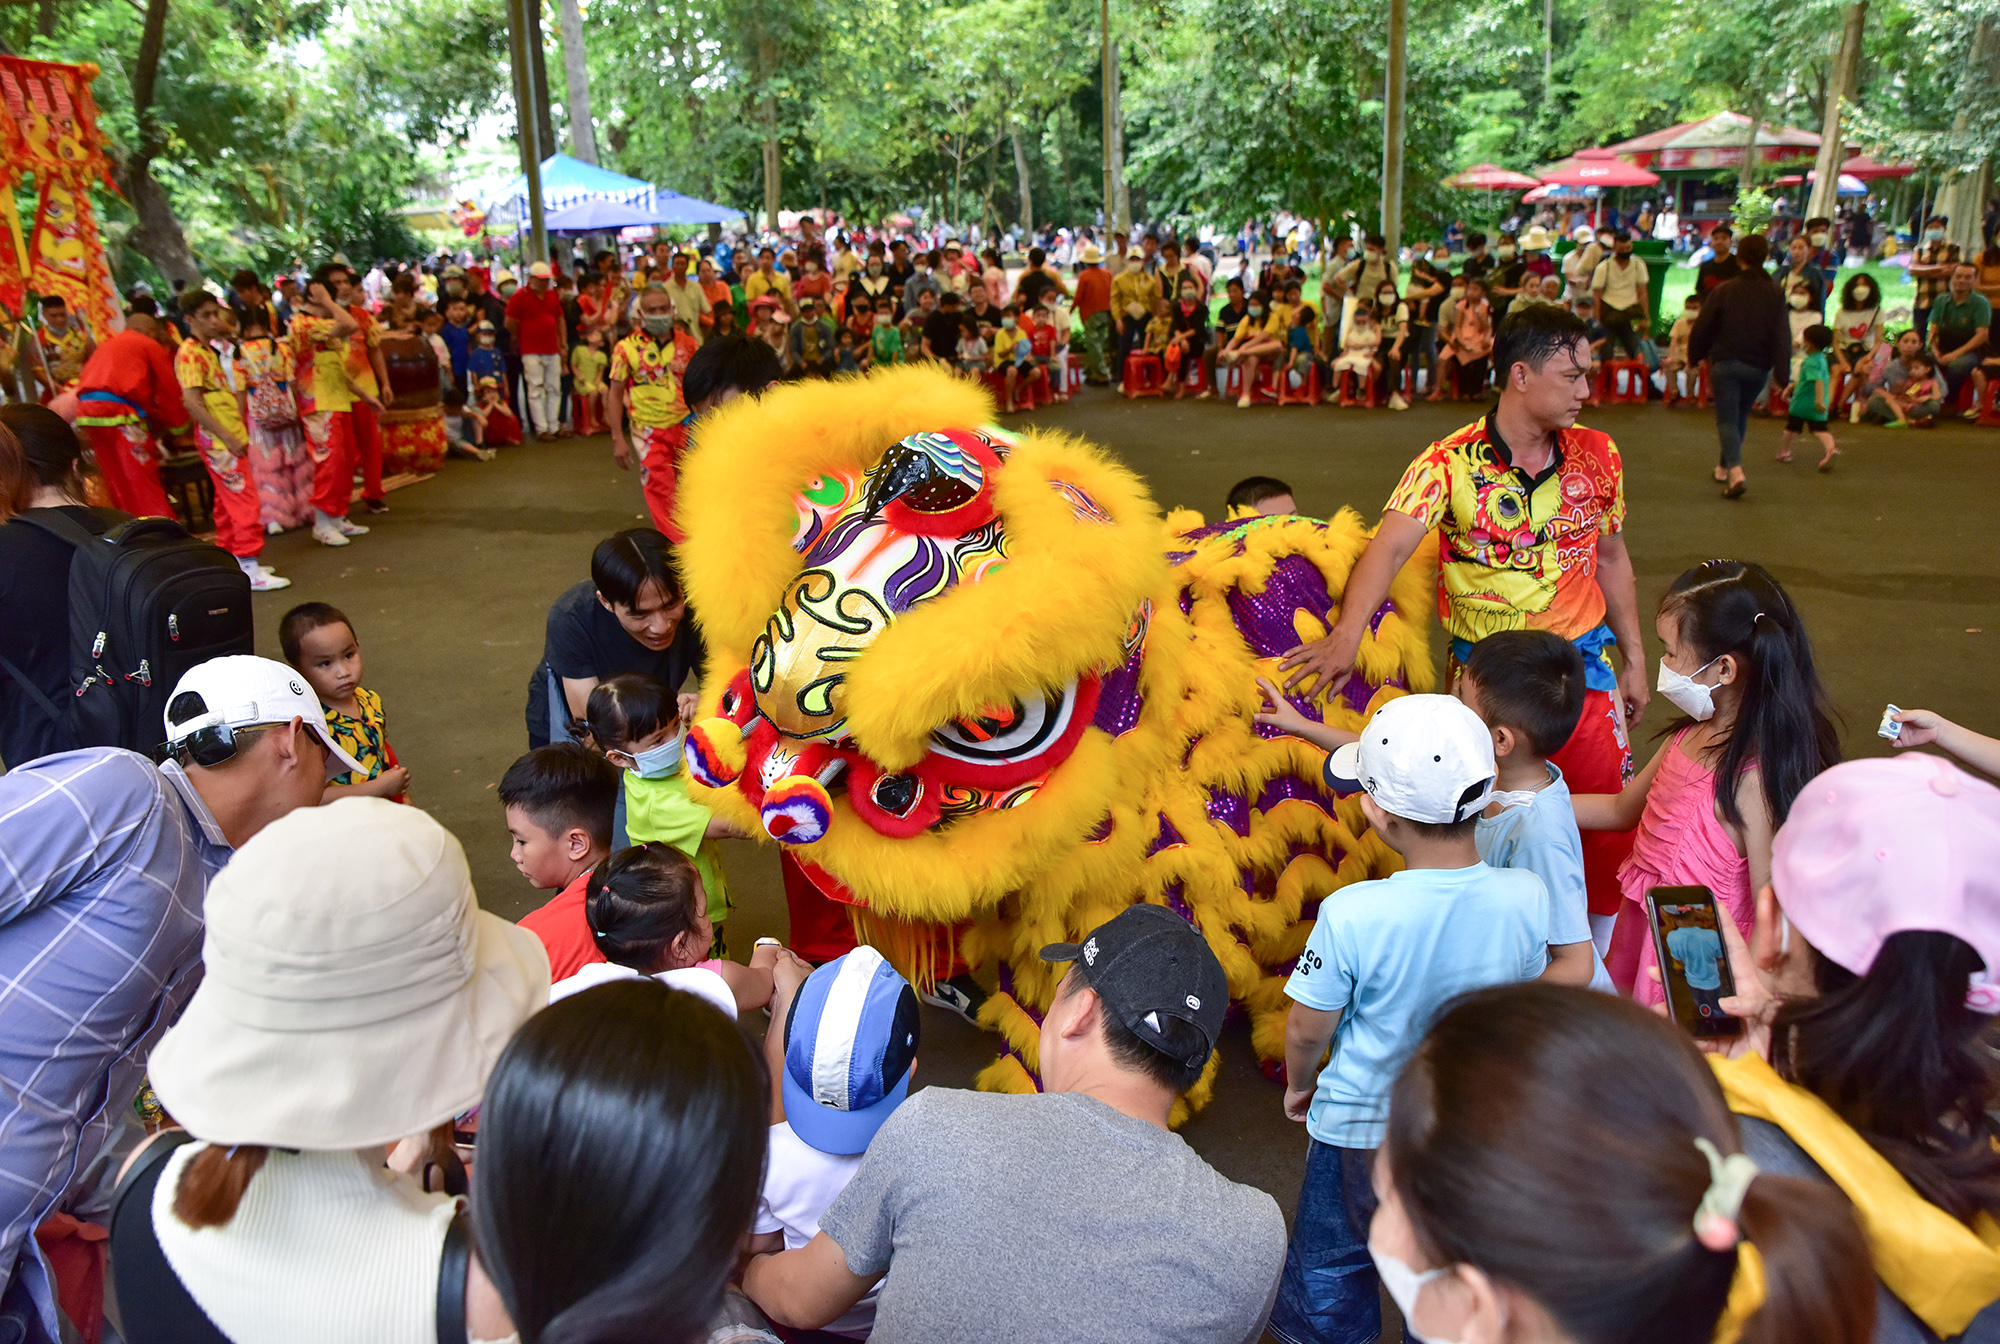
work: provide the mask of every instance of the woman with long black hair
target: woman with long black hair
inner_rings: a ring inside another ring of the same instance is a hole
[[[636,1341],[681,1344],[706,1337],[723,1301],[724,1284],[757,1205],[769,1131],[769,1087],[761,1058],[726,1014],[697,997],[646,978],[602,984],[552,1005],[523,1025],[492,1072],[482,1109],[471,1215],[482,1267],[524,1344]]]

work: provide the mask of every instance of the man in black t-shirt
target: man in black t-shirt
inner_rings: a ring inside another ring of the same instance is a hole
[[[910,257],[909,246],[905,240],[898,238],[891,242],[891,258],[885,272],[889,276],[892,290],[901,305],[904,288],[916,273],[916,268]]]
[[[940,297],[940,309],[924,320],[921,331],[922,353],[924,357],[955,365],[958,357],[958,344],[965,325],[958,294],[946,290]]]
[[[1709,233],[1708,240],[1715,255],[1697,269],[1696,293],[1704,298],[1717,287],[1743,273],[1744,267],[1731,252],[1734,234],[1727,224],[1719,224]]]
[[[654,528],[634,528],[605,539],[592,554],[591,578],[570,588],[552,605],[546,625],[544,657],[532,676],[526,717],[530,749],[576,738],[574,724],[582,719],[590,692],[602,680],[625,673],[647,673],[679,692],[679,710],[684,719],[693,712],[695,696],[690,679],[698,676],[706,652],[673,564],[671,542]]]
[[[1243,280],[1240,275],[1226,280],[1225,302],[1216,315],[1212,337],[1207,342],[1201,355],[1205,376],[1204,388],[1197,399],[1209,399],[1215,395],[1216,379],[1216,358],[1219,351],[1235,333],[1238,326],[1249,315]]]
[[[964,311],[967,318],[974,324],[982,324],[995,330],[1000,327],[1003,315],[1002,310],[992,302],[983,281],[976,278],[969,282],[967,290],[967,303]]]

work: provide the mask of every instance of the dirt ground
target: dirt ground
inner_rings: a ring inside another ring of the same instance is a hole
[[[1928,432],[1837,426],[1844,452],[1832,475],[1816,475],[1809,441],[1797,466],[1771,462],[1782,422],[1757,419],[1746,450],[1751,489],[1742,501],[1723,502],[1709,477],[1717,446],[1710,413],[1649,406],[1593,410],[1584,422],[1613,433],[1625,455],[1631,546],[1645,611],[1680,571],[1713,557],[1756,559],[1775,572],[1805,612],[1849,754],[1876,754],[1875,725],[1885,702],[1933,708],[1987,733],[2000,732],[1993,667],[2000,644],[2000,432],[1955,426]],[[277,619],[294,601],[329,600],[352,616],[365,653],[365,683],[384,697],[392,742],[412,774],[411,796],[462,839],[483,905],[514,918],[542,901],[512,867],[495,788],[503,769],[526,748],[524,705],[549,603],[587,573],[590,550],[607,533],[645,521],[636,475],[618,471],[603,438],[505,449],[494,463],[451,462],[441,475],[390,495],[391,512],[348,549],[324,550],[299,533],[272,540],[265,559],[296,582],[294,588],[256,598],[260,651],[277,658]],[[1349,505],[1373,522],[1406,463],[1426,444],[1475,417],[1473,405],[1421,406],[1407,413],[1127,401],[1093,388],[1078,402],[1021,419],[1074,432],[1108,447],[1148,479],[1161,506],[1188,505],[1218,518],[1229,485],[1247,474],[1273,474],[1293,483],[1301,510],[1322,517]],[[1257,1073],[1244,1028],[1224,1038],[1223,1077],[1214,1103],[1184,1129],[1187,1139],[1225,1174],[1270,1190],[1290,1214],[1302,1171],[1306,1136],[1281,1116],[1279,1090]],[[729,926],[732,945],[786,929],[773,849],[733,840],[723,850],[740,906]],[[926,1009],[923,1082],[964,1086],[992,1054],[992,1038],[947,1014]],[[1644,746],[1667,716],[1656,709],[1639,732]]]

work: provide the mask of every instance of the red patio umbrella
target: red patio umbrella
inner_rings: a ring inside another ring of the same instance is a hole
[[[1442,181],[1442,185],[1456,189],[1525,190],[1539,185],[1540,179],[1512,171],[1491,163],[1472,166]]]
[[[1865,155],[1858,155],[1840,164],[1840,173],[1864,180],[1883,177],[1902,177],[1914,174],[1917,170],[1914,165],[1900,165],[1882,164],[1874,161]]]
[[[1597,148],[1578,151],[1568,159],[1553,165],[1539,175],[1540,183],[1558,185],[1595,186],[1604,188],[1653,185],[1661,180],[1658,174],[1625,162],[1609,149]]]

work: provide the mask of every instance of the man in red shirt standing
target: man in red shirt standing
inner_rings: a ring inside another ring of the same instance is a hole
[[[562,356],[567,347],[566,323],[562,303],[552,287],[552,269],[547,262],[534,262],[528,268],[528,286],[517,291],[507,302],[505,324],[521,360],[529,413],[538,440],[549,441],[559,437]]]
[[[178,345],[177,335],[151,316],[136,313],[128,317],[125,329],[106,338],[84,365],[79,380],[80,414],[76,422],[90,445],[114,507],[137,516],[173,516],[160,479],[159,466],[165,454],[154,428],[174,436],[186,431],[189,421],[172,358],[162,336]]]

